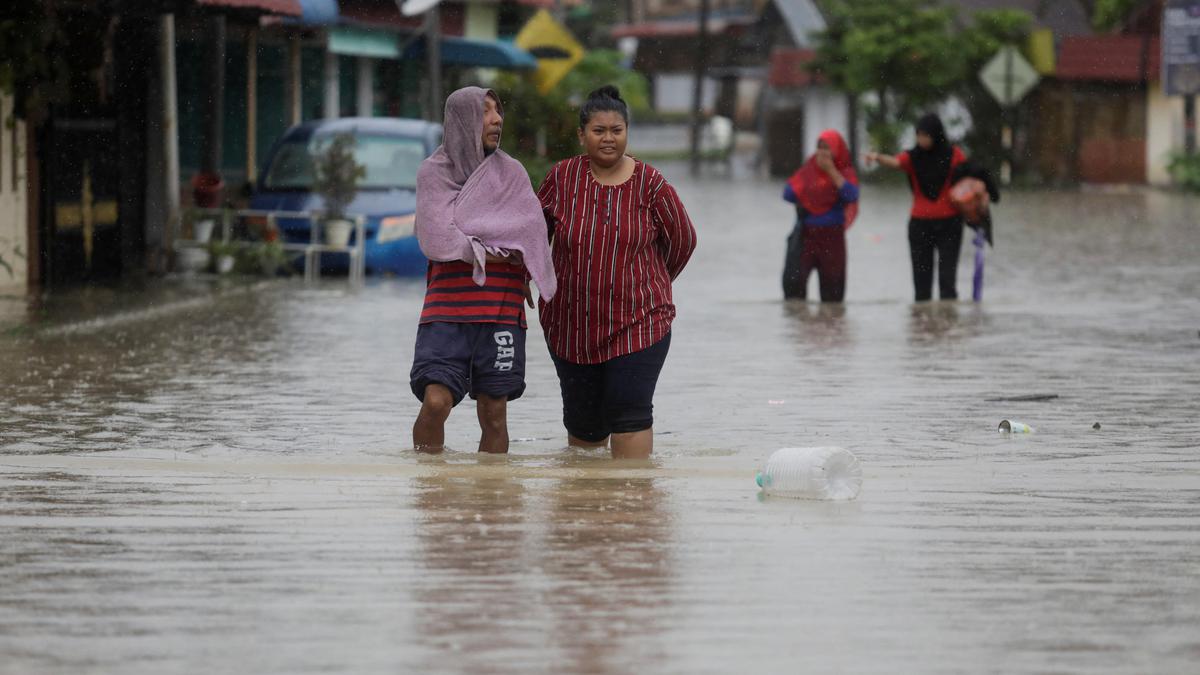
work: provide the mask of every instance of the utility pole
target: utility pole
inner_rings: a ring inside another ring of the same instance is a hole
[[[440,4],[434,6],[427,11],[425,21],[427,63],[429,72],[430,119],[435,122],[441,122],[443,105],[442,94],[442,74],[440,20]]]
[[[428,87],[427,115],[428,119],[435,122],[441,122],[443,108],[442,85],[441,33],[440,22],[440,0],[395,0],[395,4],[403,16],[414,16],[424,13],[424,21],[421,31],[424,35],[428,73]]]
[[[695,77],[693,95],[690,145],[691,171],[692,175],[697,175],[700,169],[701,155],[701,149],[700,145],[701,137],[704,77],[707,69],[708,33],[708,22],[711,6],[711,0],[701,0],[699,20],[699,32],[696,46],[695,67]]]
[[[200,160],[200,169],[202,173],[219,174],[221,169],[224,111],[226,24],[224,15],[215,15],[208,20],[208,30],[209,46],[205,67],[207,93],[209,97],[208,104],[202,108],[204,142]]]
[[[1184,139],[1185,143],[1184,148],[1187,155],[1192,155],[1196,153],[1197,138],[1196,97],[1193,95],[1187,95],[1183,97],[1184,107]]]

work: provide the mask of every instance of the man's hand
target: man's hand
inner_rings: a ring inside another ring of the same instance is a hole
[[[534,308],[535,305],[530,285],[530,283],[527,279],[524,283],[524,295],[527,303],[530,308]]]
[[[512,251],[502,255],[498,255],[488,252],[485,257],[485,261],[489,263],[506,263],[510,264],[523,265],[523,258],[519,251]]]

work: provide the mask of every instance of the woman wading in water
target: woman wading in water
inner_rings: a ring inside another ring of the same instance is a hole
[[[683,270],[696,246],[696,232],[676,192],[656,169],[625,154],[629,119],[627,107],[615,87],[603,87],[591,93],[580,109],[579,139],[587,154],[563,160],[550,170],[538,192],[548,225],[558,290],[552,301],[541,303],[540,318],[561,385],[563,418],[571,446],[610,447],[613,458],[647,458],[653,450],[653,394],[670,345],[672,322],[676,314],[671,283]]]

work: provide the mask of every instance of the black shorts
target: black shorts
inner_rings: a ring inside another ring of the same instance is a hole
[[[430,384],[444,385],[450,390],[456,406],[468,393],[473,398],[483,395],[511,400],[519,398],[525,390],[525,346],[526,330],[516,324],[433,322],[418,326],[414,360],[410,376],[410,385],[415,396],[423,401],[426,386]]]
[[[658,378],[668,353],[671,337],[669,332],[663,339],[648,348],[598,364],[576,364],[551,355],[559,377],[563,401],[563,423],[571,436],[587,442],[601,442],[613,433],[629,433],[651,428],[653,424],[653,397]]]

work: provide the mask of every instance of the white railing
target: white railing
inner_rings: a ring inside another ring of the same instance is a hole
[[[350,218],[354,224],[353,244],[343,247],[322,243],[324,213],[319,211],[281,211],[249,209],[194,208],[190,210],[194,223],[208,218],[220,224],[220,239],[222,243],[249,246],[260,242],[233,239],[234,223],[239,220],[254,219],[265,222],[266,230],[278,232],[280,237],[278,243],[283,250],[301,253],[304,257],[304,276],[306,280],[316,280],[320,273],[320,253],[347,253],[350,260],[348,276],[352,283],[361,284],[365,277],[365,216],[359,215]],[[304,219],[309,221],[309,238],[307,242],[286,242],[278,225],[280,219]],[[176,246],[191,247],[207,247],[209,242],[183,238],[176,242]]]

